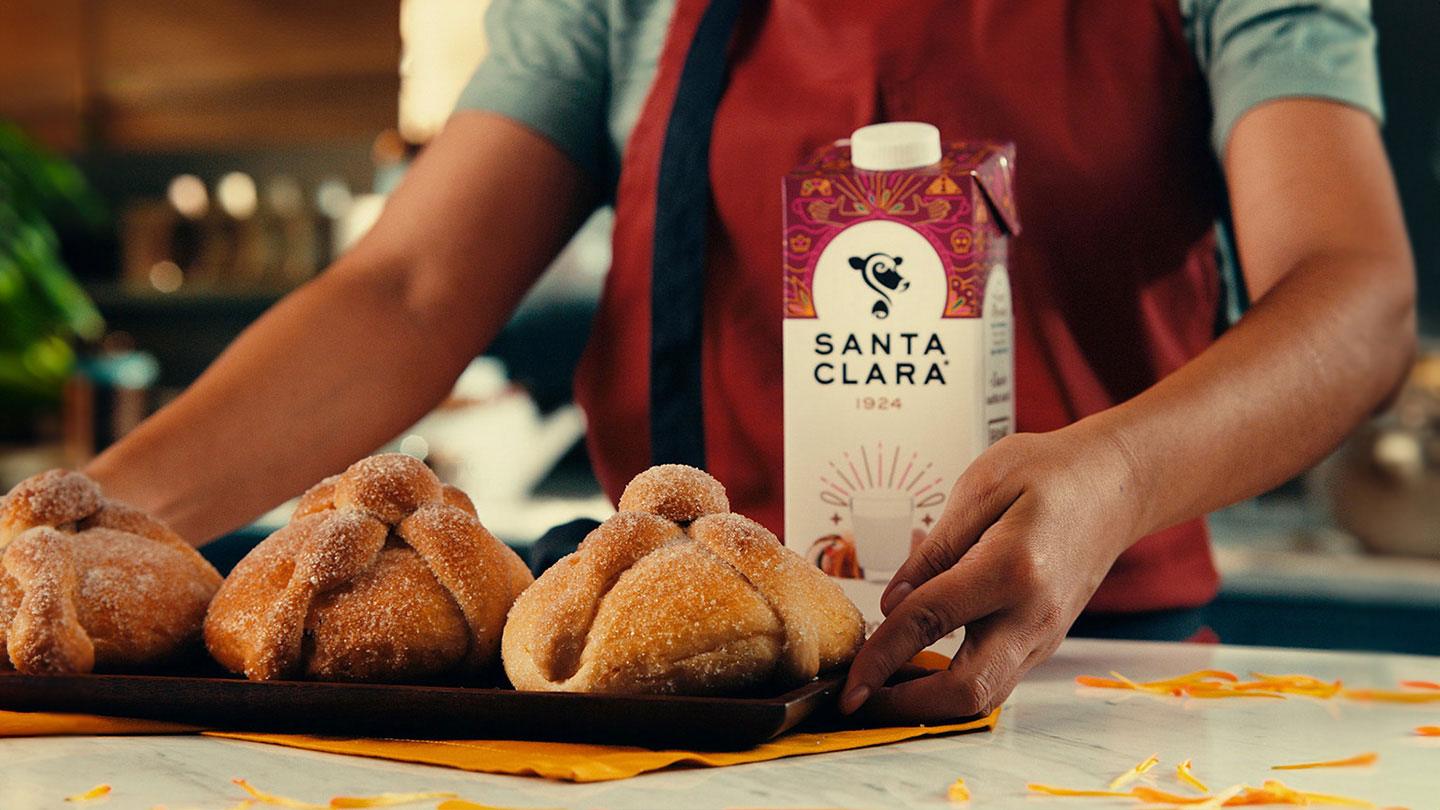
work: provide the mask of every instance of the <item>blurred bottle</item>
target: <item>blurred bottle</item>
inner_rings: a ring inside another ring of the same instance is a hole
[[[263,283],[265,272],[266,248],[264,230],[257,216],[259,208],[259,193],[254,179],[244,172],[234,171],[222,176],[215,188],[216,215],[211,217],[211,225],[219,231],[215,238],[229,245],[228,261],[222,259],[214,278],[215,283],[232,288],[255,288]]]
[[[113,332],[80,357],[63,393],[62,413],[64,454],[68,465],[78,467],[133,429],[153,411],[152,391],[159,374],[159,364],[151,354],[135,350],[132,337],[123,332]]]
[[[279,175],[267,180],[262,198],[259,217],[265,240],[264,281],[268,285],[284,288],[296,286],[313,276],[320,264],[320,259],[313,213],[307,208],[304,193],[299,183],[290,175]]]

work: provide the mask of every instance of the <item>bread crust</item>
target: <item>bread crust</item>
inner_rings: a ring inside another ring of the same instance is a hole
[[[98,486],[83,474],[54,469],[21,482],[0,503],[0,666],[31,674],[88,672],[96,669],[137,667],[165,661],[198,638],[205,610],[222,579],[215,569],[168,527],[142,511],[103,497]]]
[[[665,494],[621,503],[645,503],[652,511],[620,511],[589,535],[577,550],[541,575],[510,610],[501,649],[507,675],[516,689],[618,693],[707,694],[729,692],[764,683],[796,684],[848,663],[863,641],[863,622],[857,609],[828,577],[783,546],[774,535],[750,519],[728,512],[728,502],[715,479],[691,467],[669,481],[655,481],[678,465],[649,470],[646,490]],[[668,515],[686,516],[687,528]]]
[[[443,485],[424,464],[408,456],[389,454],[362,459],[343,473],[322,480],[303,495],[290,522],[263,541],[238,564],[216,596],[205,619],[204,638],[211,653],[220,664],[255,681],[305,677],[318,680],[405,681],[446,673],[475,674],[494,663],[506,611],[533,578],[518,556],[484,528],[463,492]]]

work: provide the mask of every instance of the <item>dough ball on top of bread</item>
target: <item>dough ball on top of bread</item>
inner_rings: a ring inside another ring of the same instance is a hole
[[[205,641],[212,655],[224,666],[253,680],[297,678],[356,681],[403,681],[445,674],[475,674],[494,663],[506,611],[533,578],[519,557],[484,528],[464,492],[443,484],[424,463],[399,453],[363,458],[341,474],[324,479],[303,495],[289,523],[260,543],[235,568],[217,594],[205,621]]]
[[[0,502],[0,669],[12,667],[26,674],[84,673],[97,669],[126,669],[166,662],[198,639],[205,610],[222,579],[212,566],[168,527],[140,510],[104,497],[95,481],[78,472],[51,470],[20,482]]]
[[[761,685],[792,686],[849,663],[864,640],[861,613],[829,578],[779,542],[773,533],[748,518],[730,512],[724,488],[706,472],[679,465],[663,465],[639,474],[623,492],[619,512],[591,533],[576,551],[542,574],[512,607],[501,646],[506,673],[517,689],[617,693],[719,694]]]

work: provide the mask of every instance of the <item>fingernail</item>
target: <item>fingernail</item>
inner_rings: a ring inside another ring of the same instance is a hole
[[[870,689],[864,686],[860,686],[847,691],[842,697],[839,704],[840,711],[844,714],[851,714],[868,700],[871,693]]]
[[[908,582],[900,582],[892,588],[885,596],[882,606],[882,612],[888,615],[888,613],[914,590],[913,586]]]

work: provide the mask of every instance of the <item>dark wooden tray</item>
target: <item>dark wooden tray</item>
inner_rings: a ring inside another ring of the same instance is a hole
[[[794,727],[818,710],[833,708],[839,679],[818,680],[779,695],[760,693],[731,697],[622,696],[517,691],[499,686],[361,684],[281,681],[254,682],[201,669],[195,674],[97,674],[42,676],[0,673],[0,710],[66,712],[162,720],[204,726],[217,730],[435,739],[528,739],[636,745],[654,748],[733,750],[751,747]]]

